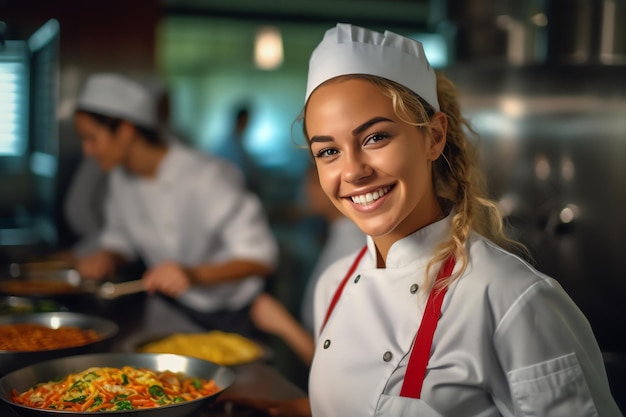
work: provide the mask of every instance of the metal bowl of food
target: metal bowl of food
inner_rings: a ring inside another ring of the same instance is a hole
[[[114,336],[118,333],[119,327],[112,321],[88,315],[70,312],[50,312],[48,313],[30,313],[0,316],[0,375],[4,375],[17,369],[39,362],[51,359],[80,354],[105,352],[110,349]]]
[[[148,392],[154,397],[160,398],[171,389],[171,383],[152,382],[144,375],[134,378],[134,372],[177,374],[179,387],[188,386],[184,381],[189,378],[205,383],[212,382],[215,386],[211,394],[192,399],[172,403],[171,398],[158,405],[149,405],[148,408],[107,409],[105,415],[115,415],[153,417],[187,417],[212,402],[234,382],[235,375],[232,370],[208,361],[182,355],[138,353],[104,353],[98,354],[81,355],[42,362],[13,372],[0,378],[0,399],[8,404],[21,417],[94,416],[94,411],[71,411],[49,408],[44,409],[15,403],[14,393],[24,393],[32,387],[51,381],[60,381],[80,375],[93,375],[79,380],[89,385],[81,387],[92,398],[79,400],[85,402],[100,397],[99,404],[111,402],[117,404],[117,399],[123,398],[124,403],[131,402],[131,395],[127,393],[125,385],[138,384],[141,380],[144,387],[141,391],[138,387],[134,392]],[[105,374],[112,378],[117,371],[128,373],[128,378],[119,379],[117,383],[103,384],[100,379]],[[108,397],[113,392],[117,396],[115,400]],[[157,381],[166,381],[161,376]],[[158,384],[161,389],[153,388]],[[71,386],[77,386],[75,381]]]

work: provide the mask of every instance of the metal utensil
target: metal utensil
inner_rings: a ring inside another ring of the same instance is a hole
[[[99,298],[110,300],[122,296],[136,293],[141,292],[145,290],[142,280],[132,280],[134,281],[129,281],[117,283],[111,282],[105,282],[100,285],[95,291],[95,295]]]

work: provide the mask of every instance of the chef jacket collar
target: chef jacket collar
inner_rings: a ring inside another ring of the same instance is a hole
[[[406,237],[395,242],[391,247],[387,255],[386,264],[386,269],[401,268],[413,263],[418,262],[425,265],[432,257],[437,246],[443,241],[449,237],[451,229],[451,220],[455,213],[453,209],[448,216],[436,222],[426,226]],[[371,236],[367,236],[368,251],[376,260],[376,248]]]

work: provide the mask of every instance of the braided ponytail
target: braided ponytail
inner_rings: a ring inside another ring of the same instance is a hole
[[[437,91],[441,111],[446,114],[448,121],[446,144],[442,155],[433,165],[433,174],[435,190],[439,197],[448,201],[455,212],[452,220],[450,240],[442,243],[429,263],[427,271],[432,286],[433,278],[429,272],[433,266],[442,263],[448,256],[453,255],[461,266],[451,277],[437,285],[442,287],[447,286],[464,272],[468,263],[468,257],[465,245],[473,230],[507,250],[513,250],[528,254],[524,246],[506,235],[502,216],[499,208],[495,202],[487,198],[484,178],[478,164],[477,150],[469,137],[478,138],[477,134],[466,119],[462,116],[456,86],[443,74],[437,73]]]

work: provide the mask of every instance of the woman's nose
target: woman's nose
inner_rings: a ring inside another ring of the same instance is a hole
[[[342,169],[342,174],[343,180],[349,183],[358,183],[366,179],[372,175],[373,170],[370,164],[368,164],[366,160],[358,155],[349,155],[344,159]]]

